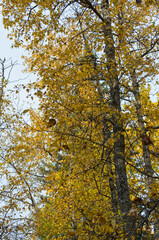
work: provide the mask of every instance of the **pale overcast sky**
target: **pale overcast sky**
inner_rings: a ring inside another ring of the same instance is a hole
[[[21,58],[22,55],[25,55],[25,53],[24,49],[20,48],[11,48],[12,42],[7,37],[8,31],[4,29],[2,21],[2,16],[0,13],[0,50],[1,48],[0,54],[0,58],[2,59],[6,58],[7,60],[11,59],[13,62],[17,61],[18,65],[19,66],[15,66],[12,72],[12,74],[10,78],[10,82],[13,81],[20,79],[24,79],[27,75],[23,73],[22,72],[23,68],[24,70],[23,61]],[[154,86],[153,82],[151,85],[152,88],[151,93],[151,98],[155,101],[157,100],[156,93],[159,92],[159,88],[158,86]],[[35,80],[35,76],[33,75],[26,80],[22,80],[17,82],[18,83],[26,83],[31,80],[31,78]],[[13,86],[14,85],[10,83],[9,85],[12,89]]]
[[[16,49],[11,48],[12,42],[7,37],[8,31],[4,29],[2,21],[2,16],[0,13],[0,50],[0,58],[3,60],[5,57],[7,61],[8,60],[10,59],[14,62],[17,61],[19,65],[14,68],[17,70],[13,70],[12,79],[10,79],[11,81],[22,77],[23,75],[24,77],[24,72],[22,75],[21,71],[24,67],[22,65],[22,61],[21,56],[25,54],[24,50],[22,48]]]
[[[2,16],[0,12],[0,59],[6,59],[6,62],[8,59],[8,65],[10,59],[12,62],[16,62],[17,60],[17,65],[14,66],[10,76],[9,83],[7,89],[13,89],[15,85],[20,84],[25,84],[31,81],[35,81],[36,78],[35,75],[29,75],[22,72],[24,68],[23,63],[23,59],[21,59],[21,56],[26,55],[24,49],[22,48],[11,48],[11,46],[13,42],[7,38],[8,30],[4,29],[3,25]],[[18,97],[22,106],[20,106],[20,110],[21,108],[26,109],[24,108],[28,107],[28,101],[30,106],[30,104],[31,104],[33,108],[38,106],[38,100],[39,99],[35,98],[35,101],[32,101],[27,98],[26,100],[26,95],[27,95],[26,91],[21,91]],[[26,78],[27,76],[27,80]]]

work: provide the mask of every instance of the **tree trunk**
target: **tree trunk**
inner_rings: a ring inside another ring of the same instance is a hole
[[[110,162],[108,162],[108,168],[110,173],[109,178],[109,185],[111,193],[111,199],[113,212],[116,214],[118,213],[118,207],[117,202],[116,189],[113,177],[112,174],[113,176],[112,169],[112,163]]]
[[[115,167],[116,183],[118,198],[118,202],[121,213],[125,215],[124,219],[125,223],[124,230],[127,234],[128,238],[131,239],[131,235],[135,235],[134,232],[134,226],[135,222],[134,218],[127,216],[128,212],[130,211],[131,205],[129,194],[127,178],[125,162],[125,148],[123,131],[123,127],[121,119],[120,92],[119,82],[115,58],[115,50],[112,32],[111,23],[108,0],[102,0],[101,5],[102,12],[104,21],[103,25],[103,29],[105,40],[105,50],[107,61],[107,68],[109,75],[110,85],[111,103],[112,111],[114,112],[112,117],[114,123],[113,130],[115,139],[114,146],[114,161]]]
[[[5,58],[4,60],[0,59],[1,69],[1,74],[0,78],[1,76],[0,83],[0,118],[2,114],[2,106],[3,100],[3,96],[4,92],[3,94],[4,84],[5,79],[4,76],[4,68]]]
[[[139,126],[141,130],[141,136],[146,136],[146,130],[144,125],[144,121],[141,106],[141,98],[139,90],[139,85],[137,79],[137,75],[136,77],[135,69],[132,75],[132,78],[133,92],[135,99],[135,105],[138,121]],[[150,156],[149,147],[143,143],[142,145],[143,151],[143,157],[145,165],[145,171],[147,175],[147,180],[148,188],[150,188],[152,183],[153,183],[153,177],[152,179],[153,174],[153,170],[152,168]]]
[[[133,93],[135,98],[135,105],[138,121],[139,126],[141,130],[141,136],[146,136],[146,130],[144,125],[144,121],[141,106],[141,98],[139,90],[139,86],[136,74],[134,69],[132,76]],[[151,197],[152,188],[153,187],[151,187],[154,181],[153,178],[153,170],[151,162],[149,147],[149,146],[144,144],[144,142],[142,142],[143,153],[143,157],[145,166],[146,180],[146,184],[150,195]],[[154,223],[154,239],[157,240],[159,239],[159,220],[155,220]],[[159,207],[157,206],[155,210],[155,214],[158,215],[159,211]],[[154,198],[153,200],[155,200]]]

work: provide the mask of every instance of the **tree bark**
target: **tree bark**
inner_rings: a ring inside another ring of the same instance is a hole
[[[136,112],[138,120],[138,123],[141,130],[141,136],[146,136],[146,130],[144,125],[144,121],[141,106],[141,98],[139,90],[139,85],[137,79],[137,75],[136,77],[135,69],[132,75],[132,80],[133,92],[135,99],[135,104]],[[147,175],[147,181],[148,187],[150,187],[153,181],[152,175],[153,177],[153,172],[150,155],[149,148],[148,146],[143,143],[142,145],[143,151],[143,156],[145,167],[145,171]]]
[[[4,84],[5,79],[4,76],[4,68],[5,58],[4,60],[0,59],[1,69],[1,74],[0,78],[1,76],[0,83],[0,118],[2,114],[2,106],[3,100],[3,96],[4,92],[3,94]]]
[[[133,92],[135,99],[135,104],[136,112],[138,120],[138,123],[141,130],[141,136],[146,136],[146,129],[144,124],[144,120],[142,112],[141,99],[140,93],[139,90],[139,85],[137,80],[137,76],[134,69],[132,76],[132,80]],[[151,162],[150,152],[149,150],[149,146],[144,144],[143,140],[142,142],[143,156],[145,166],[146,180],[146,184],[150,195],[151,197],[152,187],[153,182],[154,184],[153,175],[153,170]],[[156,219],[154,222],[154,239],[157,240],[159,239],[159,220]],[[159,207],[157,206],[155,210],[155,214],[158,215],[159,211]],[[155,200],[154,198],[153,200]]]
[[[112,169],[112,163],[110,162],[108,162],[108,168],[110,173],[109,178],[109,185],[111,193],[111,199],[113,212],[116,214],[118,213],[118,206],[117,202],[116,189],[113,177],[112,174],[113,176]]]
[[[103,24],[103,31],[105,39],[105,50],[107,61],[107,69],[109,74],[110,86],[111,103],[112,111],[114,112],[112,117],[114,124],[113,129],[115,141],[114,144],[114,161],[115,167],[116,183],[118,198],[118,202],[121,213],[125,216],[124,219],[125,223],[124,230],[127,234],[128,239],[131,239],[131,235],[135,235],[134,232],[135,218],[127,216],[128,212],[130,211],[131,205],[129,194],[128,184],[126,171],[125,160],[125,148],[123,130],[123,125],[121,119],[120,93],[120,89],[116,63],[115,56],[115,50],[113,37],[111,25],[111,21],[109,9],[109,4],[108,0],[102,0],[101,4],[101,8],[104,21]]]

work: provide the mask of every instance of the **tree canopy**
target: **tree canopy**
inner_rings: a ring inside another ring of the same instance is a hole
[[[18,186],[19,197],[31,210],[31,222],[29,226],[33,228],[32,233],[28,232],[27,227],[20,227],[20,231],[25,231],[29,239],[70,239],[75,240],[92,239],[159,239],[159,207],[158,163],[159,135],[158,102],[151,98],[151,93],[155,91],[155,87],[158,83],[157,79],[158,73],[158,1],[100,0],[59,1],[41,0],[36,1],[2,0],[3,23],[5,27],[11,31],[9,36],[13,41],[14,47],[23,47],[31,54],[25,58],[26,71],[37,73],[37,81],[25,87],[29,94],[32,88],[39,99],[39,108],[36,112],[32,109],[24,109],[23,114],[30,114],[30,122],[25,123],[20,119],[16,126],[5,156],[5,161],[15,169],[15,175],[7,173],[9,186]]]

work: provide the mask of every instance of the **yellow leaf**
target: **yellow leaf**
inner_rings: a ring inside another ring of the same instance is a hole
[[[25,109],[23,112],[23,114],[27,114],[25,113],[29,112],[29,109]]]

